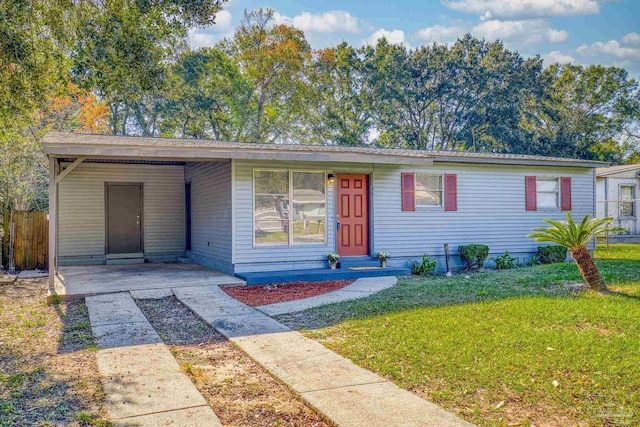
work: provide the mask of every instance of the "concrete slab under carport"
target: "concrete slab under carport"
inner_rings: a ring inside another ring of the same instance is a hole
[[[144,263],[146,264],[126,265],[66,266],[60,267],[54,281],[54,289],[50,289],[49,300],[55,295],[64,300],[83,298],[87,296],[122,292],[169,289],[184,287],[220,285],[245,285],[244,281],[236,277],[196,264],[166,263]]]

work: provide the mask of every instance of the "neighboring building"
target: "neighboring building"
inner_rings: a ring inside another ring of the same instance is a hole
[[[638,218],[640,179],[640,164],[633,165],[622,165],[597,169],[596,193],[597,203],[597,213],[598,217],[613,217],[615,226],[625,227],[628,231],[629,238],[634,239],[632,236],[640,237],[640,222]],[[621,240],[629,239],[620,236]]]
[[[507,251],[524,260],[536,252],[538,244],[526,236],[534,226],[542,226],[545,218],[563,219],[569,210],[577,219],[595,212],[595,169],[601,162],[533,156],[463,152],[441,152],[351,147],[237,143],[202,140],[49,133],[43,140],[52,170],[50,194],[51,214],[50,232],[52,265],[78,265],[148,261],[152,262],[175,261],[177,257],[189,256],[197,263],[228,273],[324,268],[328,252],[336,252],[344,257],[369,257],[379,250],[391,252],[391,266],[402,266],[426,253],[437,258],[442,269],[445,242],[449,244],[457,266],[457,245],[477,242],[489,245],[493,256]]]

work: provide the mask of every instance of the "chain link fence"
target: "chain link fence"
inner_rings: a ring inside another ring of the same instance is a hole
[[[607,233],[599,238],[599,243],[625,243],[640,244],[640,219],[638,213],[638,209],[640,206],[640,199],[625,198],[617,200],[606,200],[597,202],[597,217],[613,217],[615,221],[610,225],[613,227],[623,227],[628,231],[621,233]]]

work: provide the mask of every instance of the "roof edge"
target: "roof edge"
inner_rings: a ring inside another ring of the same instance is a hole
[[[41,139],[46,154],[56,157],[90,156],[95,158],[99,157],[124,158],[174,158],[184,160],[235,159],[329,161],[360,163],[411,164],[424,165],[436,162],[524,165],[535,166],[556,166],[590,168],[596,168],[610,165],[610,163],[597,161],[530,155],[472,152],[458,152],[415,150],[369,147],[351,147],[312,145],[294,145],[255,143],[248,143],[199,139],[171,138],[49,132]]]

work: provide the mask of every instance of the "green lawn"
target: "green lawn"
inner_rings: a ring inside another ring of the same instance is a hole
[[[582,281],[577,268],[571,263],[539,266],[508,271],[490,271],[464,276],[400,280],[397,286],[368,299],[332,305],[279,319],[292,325],[308,329],[305,333],[364,367],[388,377],[399,385],[440,404],[470,421],[483,425],[620,425],[631,420],[640,424],[640,246],[612,244],[609,251],[597,250],[598,264],[613,293],[608,295],[573,291],[569,285]]]

